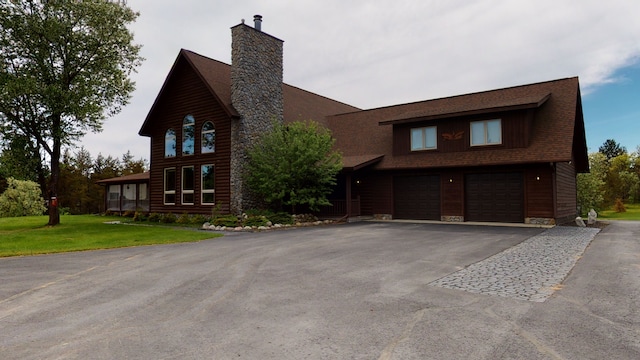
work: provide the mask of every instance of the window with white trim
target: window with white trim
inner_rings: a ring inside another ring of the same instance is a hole
[[[471,146],[494,145],[501,144],[502,142],[501,119],[491,119],[493,120],[488,120],[471,122],[470,126],[471,130]]]
[[[182,168],[182,175],[181,180],[182,186],[181,188],[182,204],[190,205],[194,205],[194,184],[195,180],[194,173],[194,166],[186,166]]]
[[[195,118],[191,115],[187,115],[183,121],[182,144],[182,155],[193,155],[195,148]]]
[[[214,165],[201,165],[201,203],[204,205],[215,205],[215,170]]]
[[[176,176],[176,172],[175,168],[164,168],[164,205],[175,205]]]
[[[215,152],[215,128],[213,122],[208,121],[203,124],[202,128],[201,137],[201,153],[211,153]]]
[[[165,136],[165,158],[171,157],[175,157],[176,155],[176,134],[174,129],[171,128],[166,131]]]
[[[415,151],[437,149],[437,128],[434,126],[430,127],[414,128],[411,129],[411,151]]]

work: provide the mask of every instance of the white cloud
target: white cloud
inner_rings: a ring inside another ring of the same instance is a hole
[[[132,27],[147,59],[135,77],[138,87],[129,106],[120,115],[106,122],[103,133],[86,137],[84,144],[94,156],[98,153],[118,155],[129,149],[138,157],[148,157],[149,145],[148,138],[139,137],[137,133],[180,48],[186,48],[225,62],[230,62],[230,28],[244,19],[251,25],[254,13],[265,16],[262,30],[285,41],[285,82],[364,108],[375,107],[579,75],[584,94],[592,91],[600,85],[619,80],[613,76],[616,70],[638,61],[640,54],[640,2],[627,0],[589,1],[559,0],[429,0],[359,1],[330,0],[320,1],[278,0],[271,1],[201,0],[176,1],[129,0],[128,5],[141,12],[140,19]]]

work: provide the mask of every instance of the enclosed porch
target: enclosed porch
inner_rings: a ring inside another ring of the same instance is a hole
[[[105,194],[104,199],[106,211],[113,212],[123,213],[127,211],[138,211],[149,212],[149,171],[144,173],[134,174],[97,181],[98,184],[105,186]]]

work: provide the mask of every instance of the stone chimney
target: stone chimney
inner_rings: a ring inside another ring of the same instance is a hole
[[[272,36],[262,32],[262,16],[254,15],[254,28],[243,23],[232,27],[231,101],[233,106],[240,115],[240,119],[233,119],[231,129],[231,198],[230,211],[239,214],[248,209],[257,207],[261,204],[260,200],[252,196],[249,190],[244,185],[243,176],[247,155],[247,151],[258,139],[263,134],[271,129],[274,121],[283,123],[283,97],[282,92],[283,70],[283,41]]]

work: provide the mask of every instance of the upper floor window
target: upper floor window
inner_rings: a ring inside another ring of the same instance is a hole
[[[195,146],[195,118],[191,115],[187,115],[183,121],[182,147],[182,155],[193,155]]]
[[[494,119],[492,120],[487,120],[481,121],[471,122],[471,146],[487,145],[502,144],[501,127],[501,119]]]
[[[425,150],[437,148],[437,128],[434,126],[432,127],[415,128],[411,129],[411,151]]]
[[[165,136],[165,157],[175,157],[176,155],[176,135],[175,131],[171,128],[166,131]]]
[[[202,130],[201,149],[201,153],[210,153],[215,152],[215,129],[214,124],[210,121],[208,121],[203,124]]]

